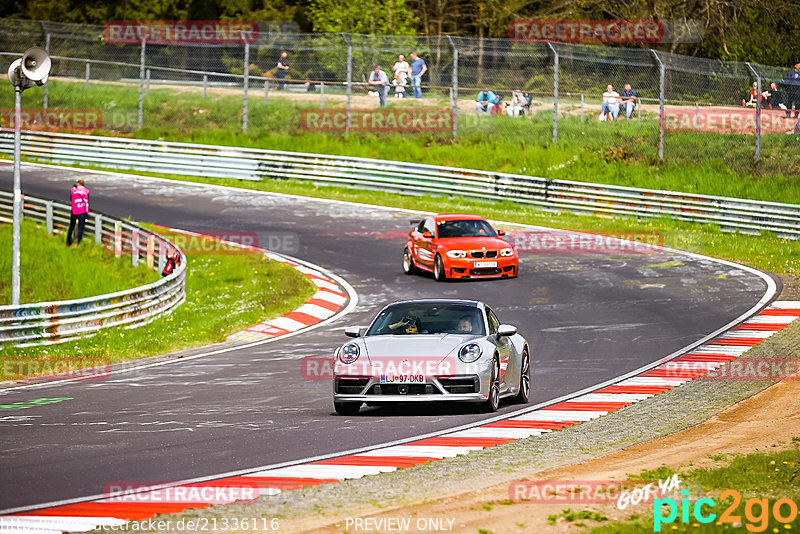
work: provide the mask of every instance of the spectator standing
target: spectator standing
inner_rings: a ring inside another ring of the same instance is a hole
[[[286,71],[290,70],[289,69],[288,62],[287,63],[288,53],[285,51],[283,51],[277,63],[276,79],[279,79],[277,90],[283,90],[285,84],[284,80],[286,76]]]
[[[609,120],[616,120],[620,110],[620,95],[616,92],[611,84],[608,84],[606,90],[602,95],[603,101],[602,99],[601,112],[599,118],[600,121],[605,121],[608,115],[610,116]]]
[[[398,57],[398,61],[393,64],[392,69],[396,80],[398,75],[403,79],[402,85],[406,86],[409,75],[411,68],[409,64],[405,59],[404,55],[400,54]]]
[[[424,60],[418,56],[417,52],[412,52],[410,56],[412,60],[410,66],[411,83],[412,83],[414,98],[422,98],[421,82],[422,76],[427,72],[428,68]]]
[[[625,109],[626,119],[630,120],[633,112],[637,104],[638,95],[635,90],[633,90],[630,84],[626,83],[623,90],[620,94],[622,107]]]
[[[376,86],[375,89],[378,93],[380,105],[381,107],[386,106],[386,99],[389,86],[389,79],[385,72],[381,69],[379,65],[376,65],[368,80],[368,85]]]
[[[83,179],[79,179],[72,187],[71,192],[71,213],[69,226],[66,239],[67,246],[71,246],[73,241],[73,233],[77,222],[77,227],[76,244],[80,244],[84,231],[86,219],[89,212],[89,189],[85,187],[85,183]]]
[[[485,86],[482,91],[478,93],[476,100],[476,108],[478,116],[491,113],[492,108],[497,102],[496,94]]]
[[[794,108],[794,117],[797,118],[800,114],[800,62],[795,64],[794,69],[788,72],[783,81],[786,93],[786,99],[785,104],[787,108],[785,117],[790,117],[790,109]]]

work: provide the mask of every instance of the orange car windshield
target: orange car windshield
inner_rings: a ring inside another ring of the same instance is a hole
[[[447,221],[440,221],[437,226],[439,238],[479,237],[497,237],[496,233],[489,223],[483,220],[449,220]]]

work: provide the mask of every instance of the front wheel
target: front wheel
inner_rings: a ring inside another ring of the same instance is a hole
[[[519,390],[515,398],[516,403],[527,404],[530,397],[530,382],[531,378],[530,365],[530,358],[527,346],[523,351],[521,361],[521,369],[519,385]]]
[[[491,413],[495,412],[499,409],[500,399],[500,381],[499,377],[500,373],[500,367],[499,358],[493,358],[488,397],[484,404],[486,411]]]
[[[446,280],[445,269],[441,257],[437,254],[435,258],[434,265],[434,277],[437,281],[441,282]]]
[[[353,416],[358,414],[361,406],[361,403],[354,402],[350,403],[340,402],[334,402],[334,408],[337,414],[342,415],[349,416]]]
[[[413,258],[409,249],[405,247],[403,257],[403,269],[404,273],[409,275],[416,273],[416,268],[413,262]]]

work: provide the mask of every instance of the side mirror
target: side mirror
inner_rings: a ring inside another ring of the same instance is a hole
[[[503,236],[507,234],[506,233],[504,230],[498,228],[497,233],[499,236]]]
[[[421,235],[425,238],[430,239],[433,237],[431,233],[432,232],[426,231]]]
[[[501,324],[498,328],[497,335],[496,333],[498,339],[502,337],[511,337],[517,333],[517,327],[512,325],[505,324]]]
[[[349,337],[356,338],[361,337],[361,333],[362,327],[358,326],[351,326],[345,328],[345,335]]]

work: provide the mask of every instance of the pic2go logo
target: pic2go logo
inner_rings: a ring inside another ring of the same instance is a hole
[[[735,514],[742,501],[741,495],[738,491],[729,489],[720,493],[719,500],[724,501],[731,497],[734,501],[718,516],[710,510],[718,505],[712,498],[702,498],[695,501],[693,507],[687,497],[690,491],[682,490],[683,497],[679,506],[673,498],[657,498],[653,500],[654,520],[654,532],[661,532],[664,524],[668,525],[676,521],[679,510],[681,515],[680,522],[686,525],[690,520],[690,510],[694,521],[705,524],[715,522],[720,523],[735,523],[742,524],[741,516]],[[782,498],[775,501],[770,510],[768,498],[751,498],[745,502],[744,513],[746,529],[751,532],[763,532],[768,528],[770,513],[779,523],[788,524],[797,519],[798,511],[797,505],[792,499]]]

